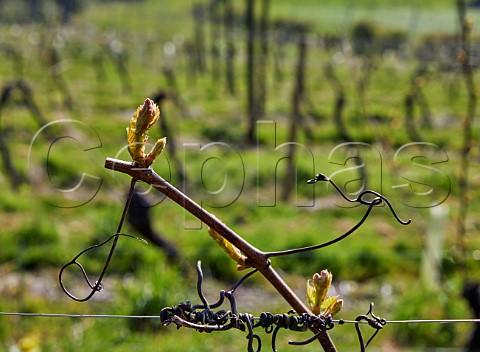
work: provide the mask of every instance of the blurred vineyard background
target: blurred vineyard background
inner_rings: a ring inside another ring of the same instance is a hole
[[[402,219],[412,218],[412,225],[400,226],[386,207],[378,208],[352,238],[314,253],[275,259],[287,282],[304,298],[305,280],[326,267],[333,273],[335,290],[346,302],[338,318],[351,319],[366,312],[370,301],[375,302],[375,313],[387,319],[449,319],[474,317],[462,295],[466,282],[480,282],[480,218],[478,121],[468,114],[472,90],[465,83],[461,50],[470,45],[469,60],[476,83],[480,61],[480,11],[473,0],[468,5],[468,24],[474,27],[463,44],[455,0],[356,0],[302,0],[106,1],[0,0],[0,143],[2,159],[0,177],[0,312],[156,315],[165,307],[196,299],[194,263],[201,259],[212,300],[240,277],[233,262],[209,238],[207,230],[176,205],[143,186],[155,235],[170,243],[170,250],[122,237],[101,292],[89,303],[75,303],[62,293],[57,280],[59,269],[84,248],[102,241],[115,233],[130,179],[103,169],[106,156],[127,160],[125,128],[134,110],[148,97],[157,100],[162,112],[161,123],[150,132],[151,138],[168,136],[167,150],[152,167],[257,247],[266,250],[279,250],[324,242],[350,229],[361,217],[365,209],[348,207],[331,187],[306,185],[306,181],[320,171],[332,178],[353,198],[364,186],[386,195]],[[0,349],[8,351],[245,351],[247,342],[240,332],[207,334],[161,327],[158,320],[37,318],[0,316]],[[368,349],[372,351],[463,350],[474,325],[470,324],[388,324]],[[286,312],[289,308],[261,278],[254,278],[237,292],[240,312]],[[358,351],[354,326],[342,325],[330,333],[340,351]],[[306,338],[301,334],[280,332],[279,350],[311,351],[320,346],[292,347],[286,341]],[[82,259],[89,272],[100,272],[106,249]],[[130,223],[124,231],[138,237],[146,236]],[[464,132],[472,138],[465,163]],[[71,285],[82,292],[81,279],[71,276]],[[466,192],[458,180],[467,180]]]

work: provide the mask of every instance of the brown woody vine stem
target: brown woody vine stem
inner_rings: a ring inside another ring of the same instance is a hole
[[[150,168],[143,168],[134,163],[122,161],[117,159],[107,158],[105,162],[105,168],[124,173],[129,175],[133,178],[146,183],[150,185],[168,197],[190,213],[196,217],[238,248],[247,256],[249,265],[256,268],[284,298],[298,314],[310,313],[309,309],[302,302],[274,269],[271,265],[266,254],[253,246],[232,230],[212,214],[208,212],[187,196],[169,183],[156,173]],[[325,331],[319,334],[318,339],[325,352],[337,352],[336,348],[327,332]],[[315,334],[320,331],[314,331]]]

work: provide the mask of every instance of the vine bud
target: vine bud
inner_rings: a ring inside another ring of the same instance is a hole
[[[135,134],[141,134],[146,133],[150,128],[158,119],[160,115],[160,111],[158,107],[151,99],[147,98],[142,105],[139,106],[134,114],[133,119],[136,119],[136,125]]]
[[[333,316],[339,312],[343,306],[344,302],[343,299],[337,299],[333,305],[329,308],[329,313]]]
[[[144,167],[148,167],[152,163],[155,158],[161,151],[165,145],[165,141],[156,144],[149,156],[145,156],[145,147],[148,137],[146,133],[151,126],[160,118],[160,111],[158,107],[151,99],[147,98],[142,105],[139,106],[132,117],[127,128],[127,134],[128,150],[133,160],[137,163]]]
[[[330,287],[332,280],[332,275],[329,271],[325,269],[319,273],[315,273],[312,278],[307,281],[307,298],[311,308],[312,312],[316,315],[320,314],[321,310],[322,304]]]
[[[224,238],[217,232],[213,228],[209,228],[208,231],[210,235],[215,241],[230,257],[232,259],[237,263],[237,270],[242,270],[246,269],[250,267],[247,263],[247,257],[235,246],[230,242]]]
[[[157,141],[150,152],[146,157],[145,159],[145,163],[147,167],[151,165],[155,160],[156,157],[161,154],[161,153],[165,147],[167,138],[165,137],[158,140]]]

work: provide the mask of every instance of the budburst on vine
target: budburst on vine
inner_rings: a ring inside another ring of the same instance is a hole
[[[213,229],[210,227],[208,231],[210,235],[216,242],[236,263],[237,261],[237,269],[242,270],[246,269],[250,267],[246,262],[247,258],[239,249],[230,242],[224,238]]]
[[[138,107],[130,121],[127,130],[128,151],[135,162],[143,167],[148,167],[153,163],[155,159],[163,150],[166,144],[166,137],[162,138],[157,141],[149,154],[145,155],[145,147],[148,139],[147,132],[160,117],[160,111],[158,107],[151,99],[147,98],[143,104]]]
[[[327,293],[331,285],[333,276],[326,268],[319,273],[315,273],[311,279],[307,280],[307,284],[306,288],[307,294],[307,299],[313,314],[326,316],[330,315],[334,315],[340,311],[343,306],[343,300],[336,296],[327,296]]]

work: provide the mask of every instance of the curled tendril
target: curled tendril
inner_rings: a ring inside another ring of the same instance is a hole
[[[398,216],[393,207],[386,197],[377,192],[370,190],[362,191],[357,198],[353,199],[348,198],[333,181],[323,174],[317,174],[314,178],[307,181],[307,183],[312,184],[320,181],[325,182],[329,182],[339,193],[346,201],[353,203],[357,203],[368,206],[363,216],[356,225],[355,225],[348,231],[332,240],[319,244],[305,247],[265,253],[267,258],[289,255],[304,252],[310,251],[326,247],[343,240],[357,230],[366,220],[375,206],[379,206],[384,203],[388,206],[395,219],[402,225],[407,225],[411,223],[411,219],[404,221]],[[366,198],[369,194],[375,196],[371,201]]]
[[[366,348],[369,344],[383,327],[388,322],[384,319],[376,316],[373,312],[374,303],[372,302],[370,305],[369,311],[364,315],[359,316],[354,320],[356,321],[355,326],[360,346],[361,352],[365,352]],[[363,336],[359,326],[362,321],[364,321],[371,327],[375,330],[365,344],[364,342]]]
[[[411,223],[411,219],[406,220],[408,221],[401,220],[386,197],[382,195],[377,192],[370,190],[366,190],[360,193],[360,194],[357,198],[353,199],[348,198],[332,180],[323,174],[317,174],[314,179],[309,179],[306,183],[313,184],[319,181],[329,182],[339,193],[343,198],[349,202],[354,203],[359,203],[368,206],[372,204],[376,206],[380,205],[384,202],[388,205],[393,215],[400,224],[406,225]],[[365,199],[365,196],[370,194],[375,196],[374,200],[369,201]]]
[[[236,289],[248,278],[258,271],[256,269],[243,276],[229,291],[220,291],[218,303],[209,304],[203,292],[203,274],[200,261],[197,261],[197,291],[201,304],[192,305],[190,301],[171,307],[164,308],[160,313],[160,318],[162,325],[166,326],[172,323],[178,328],[183,327],[191,328],[201,332],[211,333],[217,331],[224,331],[232,329],[236,329],[247,332],[247,348],[249,352],[260,352],[262,347],[262,339],[254,332],[254,328],[263,328],[267,334],[272,334],[271,341],[272,350],[277,351],[276,342],[279,330],[283,328],[293,331],[304,332],[313,329],[321,331],[332,329],[334,325],[331,316],[325,317],[321,315],[317,316],[312,314],[294,315],[295,311],[291,310],[286,314],[274,314],[267,312],[261,313],[259,318],[247,313],[238,314],[234,294]],[[230,302],[229,310],[221,309],[217,311],[212,311],[222,306],[226,299]],[[293,344],[300,345],[309,343],[315,340],[318,335],[313,338],[300,342],[289,342]]]
[[[308,340],[297,342],[293,341],[289,341],[289,344],[294,345],[306,345],[316,340],[321,333],[334,327],[333,321],[331,316],[325,317],[321,315],[317,316],[312,314],[305,313],[299,316],[291,315],[296,312],[292,310],[285,314],[280,314],[262,313],[254,327],[260,326],[264,328],[266,333],[272,333],[272,350],[276,352],[276,341],[278,332],[281,328],[293,331],[304,332],[314,328],[320,332]]]
[[[117,241],[118,237],[122,236],[132,238],[143,242],[147,242],[144,240],[128,234],[116,233],[100,244],[94,245],[83,250],[69,262],[62,267],[59,273],[59,279],[60,285],[63,291],[71,298],[77,301],[81,302],[89,300],[95,293],[103,290],[103,283],[101,282],[104,276],[106,269],[109,266],[107,261],[106,266],[97,280],[94,285],[92,284],[87,273],[82,264],[78,262],[78,258],[87,252],[103,246],[112,240]],[[71,266],[77,266],[80,270],[87,284],[92,291],[84,298],[78,298],[69,292],[65,286],[63,282],[63,275],[65,270]],[[111,249],[115,249],[114,245],[113,243]],[[114,252],[111,250],[112,256]]]
[[[121,233],[122,228],[132,197],[136,181],[135,177],[131,182],[131,184],[124,208],[116,233],[100,244],[94,245],[83,250],[61,268],[59,275],[59,282],[61,287],[65,294],[75,301],[82,302],[88,301],[93,297],[95,293],[100,292],[103,288],[103,284],[102,282],[114,253],[120,236],[129,237],[145,242],[144,240],[133,236]],[[83,254],[92,250],[104,246],[109,242],[113,240],[110,250],[108,254],[101,272],[94,284],[93,285],[88,275],[84,268],[78,260]],[[79,298],[69,292],[63,281],[63,275],[66,269],[71,266],[77,266],[80,270],[88,286],[91,290],[89,294],[82,298]]]
[[[274,314],[267,312],[261,313],[259,318],[247,313],[237,314],[232,311],[220,310],[214,313],[211,308],[217,308],[223,303],[225,298],[229,299],[232,307],[235,300],[233,292],[244,280],[255,272],[255,270],[245,276],[228,292],[220,291],[220,299],[217,303],[210,305],[205,308],[204,304],[193,305],[188,301],[172,307],[162,309],[160,316],[161,321],[164,326],[174,323],[178,328],[185,327],[208,333],[236,329],[247,332],[247,351],[252,352],[260,352],[262,347],[262,339],[253,331],[257,328],[263,328],[266,334],[271,334],[271,345],[272,351],[277,352],[276,343],[280,329],[284,329],[297,332],[304,332],[312,330],[319,331],[308,339],[301,341],[289,341],[289,345],[306,345],[316,341],[323,332],[333,329],[335,325],[331,315],[325,316],[305,313],[297,316],[295,311],[291,310],[285,314]],[[377,316],[373,312],[374,303],[370,303],[368,313],[357,317],[354,322],[361,352],[365,352],[367,347],[387,322],[386,320]],[[363,324],[369,325],[375,330],[366,342],[360,329]],[[197,287],[200,287],[200,294],[204,275],[199,274]],[[201,273],[201,267],[199,262],[196,267]],[[339,325],[346,323],[340,319]]]

